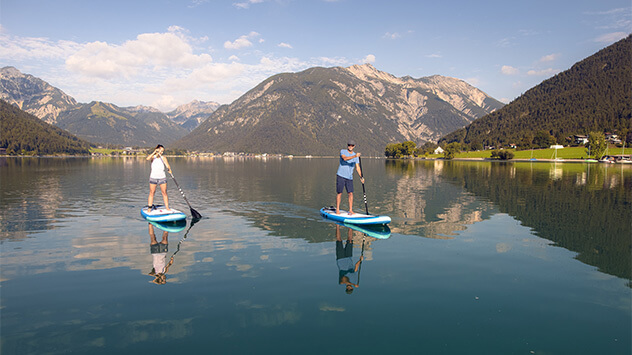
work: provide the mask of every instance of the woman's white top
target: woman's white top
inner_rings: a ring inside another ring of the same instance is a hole
[[[162,179],[166,178],[165,170],[165,166],[163,161],[160,157],[152,159],[151,168],[150,178],[155,179]]]

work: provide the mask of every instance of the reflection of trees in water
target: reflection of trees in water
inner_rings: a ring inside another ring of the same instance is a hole
[[[579,253],[577,259],[587,264],[597,266],[601,271],[627,279],[631,279],[631,272],[632,198],[632,169],[623,166],[611,168],[597,165],[577,164],[554,165],[543,163],[486,163],[452,162],[445,165],[441,177],[480,197],[488,199],[494,203],[500,211],[508,214],[521,221],[523,225],[534,229],[538,236],[552,241],[562,247]]]
[[[444,167],[444,161],[424,161],[386,160],[386,167],[387,173],[395,176],[395,192],[388,197],[389,212],[381,211],[404,222],[391,225],[393,232],[407,234],[417,234],[427,237],[445,239],[459,231],[464,230],[467,225],[483,220],[492,207],[489,203],[481,200],[446,182],[439,176]]]

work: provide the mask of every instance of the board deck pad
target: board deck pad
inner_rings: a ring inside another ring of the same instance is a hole
[[[186,219],[186,215],[182,212],[178,210],[174,209],[166,210],[164,205],[156,205],[153,210],[148,206],[144,206],[141,210],[141,214],[146,220],[156,222],[165,222],[182,220]]]
[[[320,211],[321,215],[325,218],[344,223],[362,225],[383,225],[387,224],[391,222],[391,218],[387,216],[379,215],[370,215],[358,213],[350,214],[346,211],[340,210],[339,214],[335,214],[335,208],[331,207],[323,207]]]

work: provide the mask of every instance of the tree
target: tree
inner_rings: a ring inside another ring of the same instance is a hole
[[[511,150],[493,150],[491,153],[491,157],[492,159],[505,160],[509,160],[514,158],[514,152]]]
[[[605,152],[607,148],[607,143],[604,134],[601,132],[590,132],[588,139],[589,140],[588,145],[587,155],[593,157],[597,159],[601,158]]]
[[[454,142],[447,144],[444,150],[444,158],[447,159],[453,159],[458,152],[460,152],[460,144],[457,142]]]
[[[544,131],[538,131],[533,139],[533,143],[536,147],[541,148],[547,148],[556,143],[555,138],[548,133]]]
[[[401,144],[401,154],[404,156],[408,156],[413,155],[415,151],[416,145],[414,142],[410,141],[406,141]]]
[[[483,150],[483,145],[478,141],[473,141],[470,146],[472,151],[476,151]]]
[[[385,149],[385,156],[388,157],[392,158],[397,157],[397,155],[399,152],[399,146],[402,144],[398,143],[390,143],[392,144],[388,144]]]

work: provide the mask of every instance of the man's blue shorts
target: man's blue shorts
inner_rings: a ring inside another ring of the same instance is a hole
[[[346,188],[347,192],[350,193],[354,192],[353,181],[342,177],[338,175],[335,176],[337,176],[336,185],[336,191],[338,194],[342,193],[344,188]]]

